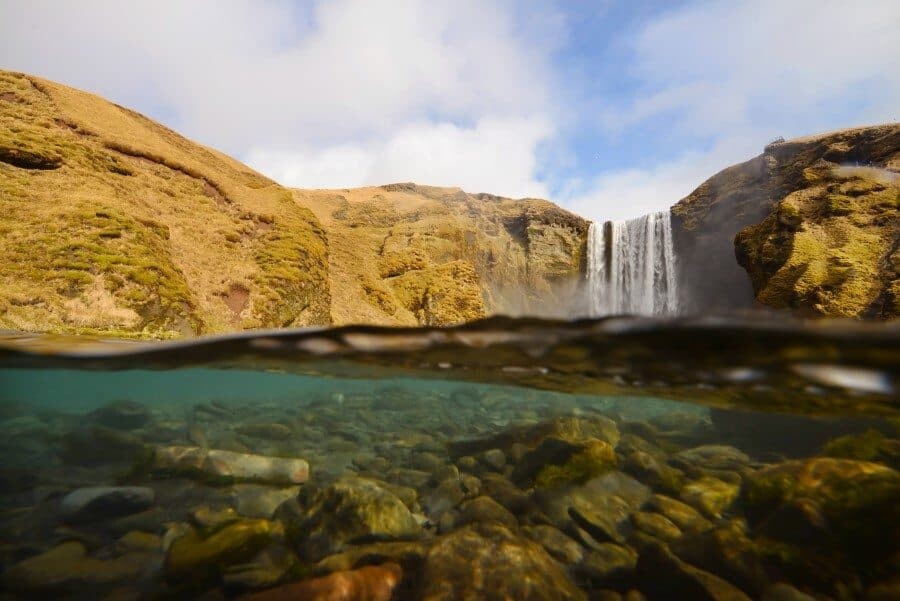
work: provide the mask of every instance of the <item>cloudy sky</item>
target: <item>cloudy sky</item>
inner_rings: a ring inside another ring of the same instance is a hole
[[[549,198],[592,219],[621,219],[668,207],[718,169],[758,154],[768,140],[851,126],[900,120],[900,2],[894,0],[553,1],[473,0],[152,0],[0,0],[0,67],[29,72],[89,90],[136,109],[205,144],[224,150],[286,185],[302,187],[345,187],[401,181],[460,186],[468,191]]]

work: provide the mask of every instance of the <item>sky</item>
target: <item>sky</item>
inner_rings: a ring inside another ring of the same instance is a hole
[[[721,168],[756,156],[770,139],[900,120],[900,3],[896,0],[743,0],[701,1],[667,0],[293,0],[0,0],[0,67],[35,74],[102,95],[141,112],[202,143],[223,150],[283,184],[296,187],[340,188],[408,181],[513,197],[545,197],[592,220],[625,219],[668,208]]]

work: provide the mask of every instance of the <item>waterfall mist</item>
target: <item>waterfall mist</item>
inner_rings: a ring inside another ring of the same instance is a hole
[[[590,316],[624,314],[660,315],[678,313],[678,302],[671,218],[668,210],[646,215],[632,220],[591,224],[588,236],[588,259],[587,272]]]

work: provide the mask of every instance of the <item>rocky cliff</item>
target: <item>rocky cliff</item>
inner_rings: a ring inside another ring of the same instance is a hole
[[[757,305],[790,310],[802,315],[887,318],[900,316],[900,219],[898,213],[900,186],[900,124],[846,130],[770,144],[760,156],[717,173],[673,208],[676,252],[678,256],[683,305],[692,311],[745,308]]]
[[[329,271],[332,282],[332,314],[336,324],[357,322],[414,325],[437,325],[463,321],[495,313],[564,317],[580,311],[579,305],[588,222],[546,201],[533,199],[514,200],[483,194],[473,195],[456,188],[440,188],[406,183],[367,188],[336,190],[294,190],[296,201],[316,213],[329,239]]]
[[[141,337],[165,337],[246,329],[343,323],[448,324],[497,312],[563,315],[581,278],[587,222],[545,201],[507,199],[407,184],[352,190],[292,190],[279,185],[224,154],[191,141],[137,113],[87,93],[24,74],[0,71],[0,328]]]

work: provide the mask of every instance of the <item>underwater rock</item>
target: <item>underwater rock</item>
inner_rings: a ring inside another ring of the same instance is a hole
[[[445,478],[438,486],[425,492],[422,497],[422,504],[424,509],[429,516],[436,517],[447,511],[457,507],[464,499],[474,497],[480,490],[480,480],[475,490],[469,488],[465,483],[462,476]]]
[[[103,426],[93,425],[70,431],[64,434],[62,438],[63,448],[59,458],[66,464],[91,467],[108,464],[117,465],[131,465],[147,453],[147,447],[140,438],[128,432],[123,432]]]
[[[608,442],[597,439],[587,439],[573,443],[556,437],[547,437],[533,450],[525,454],[512,471],[512,481],[521,487],[535,485],[541,488],[549,488],[566,484],[581,483],[614,469],[617,464],[615,452]]]
[[[697,532],[706,530],[712,528],[714,524],[704,517],[695,509],[687,504],[667,496],[659,494],[654,494],[648,501],[647,506],[665,516],[684,532]]]
[[[290,437],[292,433],[291,429],[283,424],[271,422],[258,423],[248,424],[237,427],[234,431],[246,436],[276,441],[284,440]]]
[[[640,509],[653,493],[650,489],[636,480],[621,472],[610,472],[579,485],[572,485],[549,490],[539,489],[535,492],[534,499],[539,508],[546,514],[552,524],[564,531],[572,531],[576,526],[585,530],[599,542],[609,542],[624,543],[627,535],[632,529],[628,518],[630,514]]]
[[[481,481],[480,493],[490,497],[515,515],[526,513],[534,505],[531,498],[528,494],[517,487],[510,481],[504,477],[498,474],[486,474]]]
[[[234,508],[229,507],[218,509],[213,509],[206,506],[198,508],[191,512],[189,517],[192,524],[201,530],[210,531],[215,530],[227,524],[239,521],[241,518],[237,513]]]
[[[725,511],[730,508],[740,495],[740,486],[709,476],[704,476],[697,480],[688,483],[679,491],[681,500],[699,510],[708,517],[715,518],[720,518]]]
[[[501,505],[489,497],[485,496],[479,496],[462,504],[460,515],[455,524],[456,527],[479,522],[492,523],[499,523],[511,529],[518,528],[518,522],[516,517]]]
[[[244,563],[251,559],[262,549],[268,545],[283,539],[284,531],[281,523],[264,520],[243,520],[227,525],[204,538],[198,531],[191,530],[172,541],[168,549],[165,560],[165,571],[167,579],[171,582],[188,582],[198,585],[212,581],[220,577],[228,566]]]
[[[653,545],[643,549],[639,556],[636,569],[641,588],[651,601],[675,599],[689,599],[699,601],[752,601],[748,595],[724,579],[695,567],[681,560],[663,545]]]
[[[849,434],[832,439],[824,445],[821,454],[827,457],[851,459],[882,463],[896,469],[900,468],[900,440],[886,437],[883,433],[875,429],[870,429],[865,432],[857,434]]]
[[[680,559],[717,575],[725,579],[757,597],[770,585],[770,581],[764,558],[765,549],[747,537],[746,524],[743,520],[733,520],[719,525],[714,529],[687,534],[672,545],[671,549]]]
[[[900,551],[900,473],[888,467],[873,463],[846,459],[815,458],[806,460],[792,460],[758,470],[746,480],[742,495],[746,514],[751,525],[775,539],[788,541],[809,540],[814,533],[820,542],[832,540],[847,552],[851,561],[860,566],[867,566]],[[798,519],[798,514],[805,515],[805,519]],[[783,519],[786,514],[792,519]]]
[[[766,590],[762,597],[762,601],[816,601],[814,597],[807,594],[785,583],[777,583]]]
[[[133,530],[128,532],[118,539],[115,544],[115,549],[120,555],[132,551],[153,552],[160,551],[162,544],[162,540],[160,536],[147,532]]]
[[[296,500],[285,502],[276,512],[276,517],[285,523],[291,543],[295,545],[302,558],[311,561],[317,561],[327,556],[341,551],[348,545],[394,540],[412,540],[424,534],[419,522],[399,498],[373,481],[351,476],[346,476],[321,489],[304,488]]]
[[[134,579],[152,564],[152,555],[145,553],[128,553],[117,558],[105,560],[88,557],[84,545],[79,542],[70,541],[61,544],[39,555],[28,558],[14,565],[5,571],[0,579],[3,590],[31,597],[49,599],[69,596],[81,598],[92,593],[99,595],[116,584]]]
[[[485,438],[470,440],[459,440],[451,442],[448,448],[452,457],[457,458],[468,455],[474,455],[494,449],[508,450],[515,444],[523,444],[530,448],[536,448],[545,438],[554,437],[573,444],[592,438],[604,441],[615,447],[619,440],[620,434],[615,422],[602,416],[586,417],[567,417],[559,417],[532,425],[510,428],[496,435]]]
[[[522,533],[532,540],[538,543],[556,560],[569,565],[580,563],[584,555],[584,548],[574,540],[555,527],[548,525],[538,525],[522,527]]]
[[[272,544],[263,549],[246,563],[228,566],[222,576],[223,585],[227,591],[243,591],[264,589],[278,585],[300,566],[296,555],[289,548],[282,544]]]
[[[277,488],[268,486],[251,484],[238,484],[230,488],[230,499],[239,515],[252,518],[271,518],[276,509],[287,499],[296,497],[300,489],[296,486],[283,488]]]
[[[506,454],[500,449],[490,449],[482,454],[481,458],[484,463],[495,471],[501,471],[506,464]]]
[[[314,565],[312,569],[312,575],[324,575],[339,571],[344,571],[358,568],[363,566],[384,563],[396,563],[402,566],[404,571],[415,572],[419,570],[427,552],[427,546],[419,541],[394,541],[347,546],[345,550],[340,553],[326,557]]]
[[[132,487],[89,487],[76,489],[61,499],[60,508],[63,519],[70,523],[84,523],[102,519],[108,519],[139,512],[145,510],[153,504],[155,496],[153,489],[145,487],[130,486]]]
[[[672,456],[670,460],[673,465],[685,469],[695,467],[710,470],[725,470],[738,471],[747,466],[750,462],[749,456],[735,447],[724,445],[703,445],[682,451]]]
[[[630,515],[631,522],[637,531],[645,533],[661,541],[668,542],[672,542],[678,539],[682,536],[682,530],[670,520],[659,513],[643,511],[637,511]]]
[[[395,590],[401,582],[403,574],[401,566],[395,563],[387,563],[379,566],[367,566],[357,570],[337,572],[323,577],[291,583],[280,587],[240,597],[242,601],[391,601]]]
[[[627,547],[612,543],[602,543],[593,546],[585,555],[582,561],[574,567],[575,573],[580,581],[586,581],[593,588],[601,588],[606,587],[621,588],[634,580],[634,574],[639,554]]]
[[[309,465],[304,459],[274,457],[195,447],[176,446],[156,447],[150,467],[151,471],[167,473],[177,473],[214,479],[219,478],[287,485],[304,483],[309,477]]]
[[[131,430],[139,428],[146,424],[150,419],[151,415],[149,411],[143,404],[133,401],[124,400],[111,403],[91,412],[87,416],[93,423],[111,428],[123,430]]]
[[[585,599],[584,593],[574,585],[561,565],[538,544],[513,532],[500,524],[475,524],[457,530],[436,540],[427,555],[422,578],[422,591],[418,598],[424,601],[449,601],[459,599],[513,599],[525,601],[576,601]]]
[[[678,494],[684,482],[684,472],[667,464],[664,459],[661,460],[648,452],[640,450],[635,450],[626,456],[623,466],[625,472],[658,491],[671,494]]]

